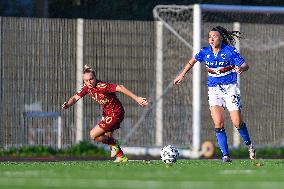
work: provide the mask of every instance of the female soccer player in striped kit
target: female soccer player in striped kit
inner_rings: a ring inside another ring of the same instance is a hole
[[[227,138],[224,126],[224,108],[228,109],[232,123],[237,129],[244,142],[248,147],[249,155],[250,159],[255,159],[256,155],[255,150],[250,139],[249,133],[246,126],[241,117],[241,106],[240,91],[237,84],[237,74],[240,74],[249,69],[249,67],[242,56],[237,51],[233,45],[235,44],[235,37],[240,39],[240,32],[236,31],[230,31],[220,26],[216,26],[210,32],[208,37],[209,46],[203,48],[191,59],[188,62],[181,73],[174,79],[174,84],[180,84],[186,74],[194,65],[197,61],[205,63],[208,71],[208,96],[211,114],[215,127],[216,138],[223,155],[222,160],[225,162],[231,162],[227,141]]]
[[[138,96],[126,88],[122,85],[112,84],[98,80],[96,77],[95,71],[89,66],[85,65],[83,73],[83,81],[84,83],[81,89],[73,96],[67,101],[63,103],[62,108],[66,109],[76,103],[79,99],[83,97],[87,94],[95,101],[101,105],[103,109],[103,117],[101,121],[90,131],[90,137],[97,142],[101,142],[110,146],[111,152],[111,157],[116,157],[115,162],[124,162],[128,161],[127,157],[125,156],[118,143],[112,136],[112,135],[115,130],[120,128],[120,124],[124,118],[124,109],[121,103],[118,99],[115,93],[118,92],[125,94],[135,100],[139,105],[147,107],[148,103],[146,99]]]

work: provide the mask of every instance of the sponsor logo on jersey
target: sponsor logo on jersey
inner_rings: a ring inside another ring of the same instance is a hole
[[[107,98],[103,99],[98,99],[94,96],[98,96],[96,95],[91,97],[93,98],[92,99],[99,103],[101,105],[103,105],[109,102],[109,100]],[[96,94],[96,93],[95,92],[95,94]]]
[[[106,124],[108,124],[112,122],[112,117],[107,116],[105,119]]]

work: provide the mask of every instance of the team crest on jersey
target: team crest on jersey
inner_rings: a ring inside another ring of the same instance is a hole
[[[97,83],[97,87],[100,88],[106,88],[107,86],[107,84],[103,83]]]
[[[209,54],[205,57],[210,58],[210,55]]]
[[[225,59],[226,58],[226,54],[221,54],[222,59]]]

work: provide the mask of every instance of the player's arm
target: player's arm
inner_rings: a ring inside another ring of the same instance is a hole
[[[245,63],[242,63],[239,67],[237,66],[236,65],[235,69],[237,73],[237,74],[241,74],[243,72],[247,71],[249,68],[248,64],[244,62]]]
[[[197,61],[195,58],[191,58],[187,63],[184,68],[182,72],[175,78],[174,83],[175,84],[177,85],[180,84],[183,79],[185,75],[194,65]]]
[[[236,48],[233,47],[232,55],[234,66],[235,64],[235,68],[234,68],[237,74],[241,74],[243,72],[247,71],[249,68],[248,64],[246,63],[244,58],[241,55],[236,49]]]
[[[62,105],[62,109],[66,109],[75,104],[81,97],[77,94],[75,94],[75,95],[69,98],[68,101],[64,102]]]
[[[116,87],[116,91],[120,92],[128,96],[134,100],[140,105],[143,106],[147,106],[148,104],[147,100],[145,99],[147,98],[140,97],[136,95],[132,92],[122,85],[117,85]]]

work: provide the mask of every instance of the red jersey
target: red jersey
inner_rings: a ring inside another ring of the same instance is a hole
[[[103,115],[106,116],[111,116],[124,114],[124,110],[122,105],[115,94],[117,85],[116,84],[112,84],[98,80],[97,81],[96,86],[92,88],[89,88],[85,85],[82,86],[81,90],[75,93],[81,97],[83,97],[88,93],[93,100],[94,100],[101,105],[102,105],[103,111]]]

